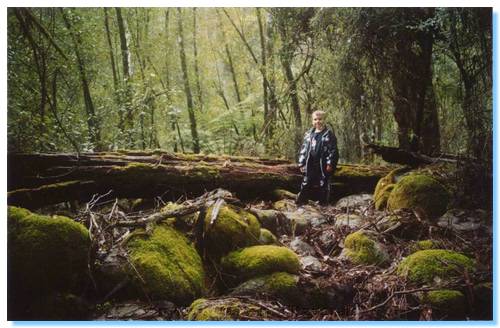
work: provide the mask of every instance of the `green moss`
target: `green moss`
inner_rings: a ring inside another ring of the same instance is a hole
[[[300,270],[301,266],[298,256],[292,251],[286,247],[282,247],[269,245],[253,246],[232,252],[221,260],[222,267],[228,274],[236,276],[236,280],[242,281],[254,277],[280,271],[295,274]]]
[[[296,196],[295,194],[287,190],[281,189],[275,189],[274,191],[273,189],[272,195],[271,195],[274,200],[278,200],[289,199],[295,200]]]
[[[254,215],[237,207],[230,205],[225,205],[220,207],[217,217],[213,222],[212,217],[213,206],[209,208],[206,214],[204,230],[205,232],[205,246],[209,251],[211,256],[216,257],[226,254],[230,251],[239,248],[258,244],[260,233],[260,223]]]
[[[447,190],[435,179],[425,175],[417,174],[412,174],[402,178],[396,185],[390,195],[387,202],[388,208],[391,210],[395,210],[401,208],[409,208],[413,209],[418,208],[424,211],[430,219],[434,219],[445,213],[450,196]]]
[[[262,245],[277,244],[278,242],[278,240],[274,234],[270,231],[266,229],[263,228],[259,230],[261,231],[259,240]]]
[[[43,298],[53,292],[63,292],[80,291],[87,276],[87,262],[90,240],[87,228],[69,218],[61,216],[47,216],[35,214],[25,209],[14,207],[8,207],[8,264],[9,304],[16,305],[14,312],[23,313],[23,307],[32,302],[38,297]]]
[[[433,283],[436,277],[444,280],[463,275],[464,270],[470,271],[474,270],[474,261],[471,259],[459,253],[447,250],[439,249],[433,249],[418,251],[405,258],[399,265],[397,270],[399,274],[407,277],[410,281],[418,283]]]
[[[274,209],[278,210],[279,211],[285,211],[283,212],[291,211],[295,210],[297,207],[293,201],[287,199],[283,199],[283,200],[278,201],[273,204]]]
[[[200,257],[194,248],[182,234],[170,227],[163,225],[155,228],[150,238],[135,237],[129,240],[127,245],[130,253],[130,260],[135,268],[132,274],[137,289],[143,289],[155,299],[167,299],[179,304],[187,304],[203,293],[205,275]],[[141,278],[133,273],[136,269]]]
[[[389,184],[383,187],[382,187],[378,193],[374,194],[375,208],[378,210],[383,210],[386,208],[389,197],[395,186],[395,184]]]
[[[348,235],[344,242],[345,250],[345,254],[353,263],[360,264],[368,264],[366,265],[374,264],[376,265],[385,262],[387,259],[386,255],[380,248],[375,241],[374,241],[361,231],[357,231]]]
[[[196,300],[189,308],[187,318],[188,320],[205,321],[241,320],[248,320],[248,316],[256,319],[263,320],[268,316],[265,309],[255,305],[246,303],[237,298],[223,298],[221,299],[213,299],[209,300],[203,299]]]
[[[459,291],[455,290],[436,290],[426,293],[422,298],[422,302],[428,304],[437,312],[437,316],[445,316],[450,319],[458,317],[463,317],[465,313],[465,297],[463,293]]]
[[[423,241],[418,241],[414,243],[411,248],[413,253],[414,252],[422,250],[436,249],[440,247],[439,246],[436,241],[430,240],[421,240]]]

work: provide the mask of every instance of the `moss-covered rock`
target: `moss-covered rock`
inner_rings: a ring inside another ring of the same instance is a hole
[[[224,205],[219,208],[218,213],[214,219],[213,214],[215,206],[210,207],[207,211],[204,224],[205,238],[205,246],[211,256],[217,258],[233,250],[244,247],[259,244],[260,228],[260,223],[254,215],[237,207],[230,205]]]
[[[464,270],[468,270],[470,272],[474,270],[474,261],[466,256],[456,252],[441,249],[419,250],[406,258],[399,264],[397,271],[400,275],[405,276],[411,281],[417,283],[432,283],[438,280],[445,280],[464,275],[463,274]]]
[[[88,230],[82,225],[69,218],[61,216],[50,217],[36,214],[22,208],[8,207],[8,256],[9,316],[13,315],[13,319],[29,319],[30,314],[35,312],[33,305],[37,298],[46,298],[56,292],[66,293],[80,291],[87,276],[87,266],[90,241]]]
[[[272,200],[277,200],[275,201],[286,199],[296,200],[296,194],[284,189],[274,189],[271,194]]]
[[[258,219],[261,225],[261,227],[267,229],[273,233],[278,233],[278,231],[286,231],[290,228],[287,227],[287,223],[280,211],[270,209],[266,210],[253,208],[251,213],[254,213]]]
[[[266,309],[246,302],[241,299],[228,297],[230,298],[212,299],[196,299],[191,305],[188,310],[187,320],[194,321],[223,321],[246,320],[249,318],[255,318],[255,320],[265,320],[265,318],[270,316]]]
[[[288,199],[284,199],[282,200],[277,201],[273,204],[273,208],[279,211],[285,212],[294,211],[297,209],[297,206],[293,200]]]
[[[342,213],[336,216],[335,217],[335,226],[339,227],[344,226],[348,226],[352,228],[357,228],[362,226],[365,222],[361,216],[356,214],[346,213]]]
[[[395,184],[389,184],[380,189],[380,191],[374,197],[374,204],[376,209],[379,210],[384,210],[387,206],[387,202],[391,193],[393,190],[395,186]]]
[[[274,234],[268,230],[266,229],[261,229],[261,231],[259,239],[260,244],[265,245],[267,245],[278,244],[278,240]]]
[[[354,263],[359,264],[374,265],[378,265],[382,264],[387,261],[388,257],[386,253],[380,244],[369,237],[365,232],[361,231],[357,231],[348,235],[344,241],[344,255],[348,258]]]
[[[173,228],[166,225],[155,227],[150,237],[139,235],[130,239],[127,245],[131,262],[135,270],[130,270],[135,288],[140,291],[145,290],[153,299],[166,299],[178,304],[188,304],[194,299],[200,296],[204,290],[205,276],[201,258],[195,249],[184,236]],[[136,269],[140,277],[135,273]]]
[[[431,306],[433,310],[433,319],[457,320],[465,318],[465,302],[466,300],[464,295],[461,291],[444,289],[440,290],[431,291],[423,295],[421,299],[421,303],[427,304]]]
[[[271,274],[257,277],[244,282],[236,287],[231,293],[231,295],[260,295],[264,294],[270,296],[279,298],[288,303],[293,303],[298,296],[300,298],[301,292],[297,284],[299,280],[299,277],[285,272],[276,272]]]
[[[298,273],[301,267],[298,256],[288,248],[284,247],[269,245],[254,246],[235,251],[222,258],[221,263],[223,269],[228,275],[236,277],[234,280],[238,282],[255,277],[276,272],[287,272],[293,274]]]
[[[450,195],[443,185],[433,178],[422,174],[411,174],[404,177],[396,184],[387,201],[387,209],[394,210],[402,208],[420,209],[424,211],[429,219],[435,219],[445,212],[449,201]]]

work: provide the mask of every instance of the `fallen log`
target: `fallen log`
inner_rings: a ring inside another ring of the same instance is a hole
[[[282,160],[275,160],[239,157],[171,154],[130,154],[106,153],[102,154],[84,154],[80,157],[70,154],[9,154],[8,177],[8,204],[32,208],[73,200],[87,201],[95,194],[109,194],[108,198],[153,198],[159,196],[167,200],[174,200],[180,196],[196,197],[207,191],[219,188],[230,190],[240,199],[258,198],[268,199],[273,191],[279,188],[297,192],[302,176],[296,164]],[[333,198],[357,192],[372,192],[378,180],[389,172],[392,168],[345,164],[339,166],[334,178]]]

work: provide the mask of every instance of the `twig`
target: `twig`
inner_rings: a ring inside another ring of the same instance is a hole
[[[422,291],[428,291],[437,290],[440,288],[417,288],[417,289],[398,291],[394,292],[383,302],[368,309],[366,309],[359,312],[361,313],[365,313],[370,312],[376,309],[384,306],[393,298],[398,295],[409,294]]]

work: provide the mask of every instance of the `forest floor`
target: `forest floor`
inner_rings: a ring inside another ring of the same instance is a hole
[[[213,299],[220,299],[225,297],[238,298],[240,302],[260,307],[267,313],[265,317],[242,317],[238,320],[305,320],[309,321],[366,320],[491,320],[492,289],[486,289],[480,292],[479,297],[475,288],[480,282],[492,282],[492,235],[491,224],[479,224],[470,229],[457,230],[423,223],[417,230],[414,226],[398,226],[380,231],[378,223],[387,217],[387,212],[375,210],[371,195],[350,195],[331,206],[307,205],[322,214],[324,219],[318,224],[310,226],[299,234],[285,233],[278,235],[279,243],[292,249],[300,256],[303,267],[299,274],[302,280],[336,287],[332,292],[338,292],[337,303],[333,308],[313,309],[296,308],[273,298],[224,295],[213,295]],[[397,264],[415,250],[416,241],[429,239],[442,248],[468,254],[476,260],[477,270],[473,273],[463,272],[455,279],[438,287],[412,284],[397,273]],[[113,302],[111,298],[99,301],[92,316],[92,320],[187,320],[188,307],[179,307],[168,301],[152,302],[139,301]],[[343,243],[346,236],[360,229],[376,232],[378,241],[382,241],[390,260],[383,266],[353,264],[342,255]],[[464,313],[455,314],[435,309],[419,301],[426,292],[443,288],[463,290],[467,305]],[[95,216],[132,219],[146,216],[158,211],[158,206],[140,211],[127,210],[116,201],[99,203],[97,199],[87,205],[85,210],[79,212],[79,220],[88,220],[89,213]],[[270,209],[274,204],[270,202],[261,201],[244,204],[251,208]],[[336,223],[336,218],[346,214],[363,219],[342,224]],[[418,213],[409,210],[397,212],[399,216],[418,217]],[[119,240],[125,229],[114,232],[110,239]],[[104,245],[110,241],[101,238],[101,253],[105,252]]]

